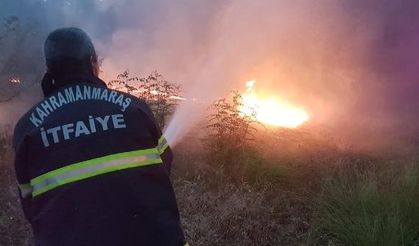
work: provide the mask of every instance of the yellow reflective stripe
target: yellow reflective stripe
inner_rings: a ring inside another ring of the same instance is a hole
[[[165,138],[163,134],[159,139],[158,141],[158,145],[159,147],[162,143],[163,142],[165,141]]]
[[[103,174],[116,171],[132,168],[143,166],[158,164],[162,162],[161,159],[151,159],[153,160],[148,160],[141,162],[127,163],[122,165],[114,166],[98,170],[95,170],[66,178],[67,179],[58,180],[57,179],[55,183],[49,183],[49,184],[38,189],[34,189],[33,194],[32,192],[33,197],[34,197],[63,185],[82,180]]]
[[[160,155],[161,153],[162,155],[169,146],[167,142],[164,146],[159,149]]]
[[[28,184],[18,184],[19,188],[22,198],[26,198],[26,197],[30,196],[30,195],[32,192],[32,185],[31,187],[30,183],[26,183]]]
[[[114,154],[93,159],[84,161],[66,166],[44,174],[39,176],[35,178],[30,181],[31,185],[33,186],[51,177],[53,177],[82,167],[91,166],[103,163],[103,162],[112,160],[125,158],[143,155],[159,153],[159,151],[155,148],[150,148],[152,149],[137,150],[135,151],[125,152]]]
[[[107,173],[125,169],[162,163],[158,150],[154,147],[153,149],[149,149],[126,152],[110,155],[85,161],[69,165],[42,175],[31,180],[32,194],[34,197],[60,186],[85,179],[95,176]]]
[[[163,154],[165,150],[169,147],[169,145],[167,141],[163,135],[162,135],[158,141],[158,144],[157,149],[158,149],[160,154]]]

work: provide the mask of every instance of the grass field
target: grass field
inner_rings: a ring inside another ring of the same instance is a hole
[[[257,148],[240,160],[241,169],[233,177],[222,168],[208,162],[208,154],[199,146],[200,140],[189,138],[174,148],[176,154],[172,178],[176,192],[185,234],[191,245],[372,245],[419,245],[419,172],[416,155],[411,153],[402,155],[390,153],[383,154],[348,151],[342,151],[325,141],[319,141],[314,138],[291,134],[302,141],[297,142],[284,133],[257,145],[267,146],[264,151]],[[0,245],[30,245],[30,230],[22,216],[16,192],[10,148],[3,138],[0,170]]]

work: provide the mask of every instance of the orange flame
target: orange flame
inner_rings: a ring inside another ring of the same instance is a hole
[[[242,94],[243,101],[240,110],[243,114],[250,116],[255,115],[256,120],[264,124],[270,125],[276,127],[296,128],[301,125],[309,119],[308,113],[303,109],[294,106],[277,98],[273,97],[269,98],[259,98],[254,91],[254,86],[256,81],[252,80],[246,82],[246,92]]]

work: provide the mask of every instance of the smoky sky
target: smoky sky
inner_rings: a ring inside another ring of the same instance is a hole
[[[369,36],[370,41],[366,43],[368,48],[360,65],[365,75],[370,76],[368,79],[377,80],[375,84],[364,80],[365,89],[369,92],[375,88],[384,93],[382,98],[389,110],[411,111],[417,113],[417,95],[419,83],[417,74],[419,66],[419,15],[417,14],[419,9],[419,2],[415,1],[345,1],[342,5],[348,14],[344,20],[348,23],[352,23],[352,27],[353,33],[350,35]],[[357,20],[357,22],[351,22],[351,20]]]
[[[354,125],[357,132],[366,126],[370,128],[385,126],[415,125],[419,111],[419,83],[418,79],[419,63],[419,2],[412,0],[317,0],[245,0],[239,1],[221,0],[0,0],[0,20],[10,16],[18,16],[23,31],[34,31],[38,33],[15,48],[25,61],[20,70],[29,74],[33,82],[37,79],[35,75],[43,73],[42,43],[48,33],[57,27],[74,26],[83,28],[92,38],[103,61],[101,77],[108,81],[127,68],[136,75],[144,76],[156,69],[168,79],[182,84],[185,96],[199,98],[206,102],[225,95],[232,89],[243,89],[245,80],[256,79],[260,93],[277,95],[308,110],[314,122],[340,126]],[[182,104],[174,120],[176,131],[186,131],[177,126],[192,124],[200,118],[193,119],[190,115],[202,112],[205,105],[198,109]],[[0,61],[0,73],[8,73],[4,59]],[[0,52],[8,49],[3,43]],[[191,119],[185,123],[184,117]]]

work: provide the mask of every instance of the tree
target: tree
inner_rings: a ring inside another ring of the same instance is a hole
[[[4,30],[3,29],[1,34],[0,32],[0,41],[4,39],[12,32],[18,31],[19,29],[19,21],[18,17],[14,16],[10,16],[6,17],[3,24],[1,25]]]
[[[245,156],[246,151],[249,150],[251,143],[255,141],[254,134],[257,128],[253,125],[258,124],[256,117],[256,109],[248,110],[253,113],[249,115],[242,112],[243,107],[247,107],[243,103],[243,98],[237,91],[233,91],[230,100],[223,98],[216,101],[210,106],[211,113],[209,116],[207,127],[207,135],[205,142],[211,161],[216,165],[218,165],[225,169],[229,174],[233,174],[241,169],[241,162]]]
[[[0,20],[0,103],[12,100],[21,92],[23,88],[32,86],[38,81],[39,77],[44,71],[44,65],[42,61],[42,53],[38,47],[42,47],[44,35],[40,28],[39,23],[35,21],[24,25],[17,16],[8,16]]]
[[[13,55],[7,53],[14,49],[10,46],[10,42],[9,38],[15,36],[19,33],[20,29],[20,23],[18,17],[14,16],[9,16],[4,19],[4,21],[0,27],[0,51],[4,51],[0,53],[0,78],[1,82],[0,87],[0,102],[6,102],[12,100],[19,92],[18,88],[17,83],[11,83],[15,81],[15,78],[11,78],[14,69],[9,66],[5,66],[10,63],[10,60],[13,60]]]
[[[165,80],[163,76],[156,71],[152,72],[149,76],[143,78],[139,78],[135,76],[131,76],[128,70],[118,75],[116,80],[111,80],[108,84],[111,88],[127,92],[145,101],[151,108],[158,123],[161,128],[165,126],[168,118],[174,111],[179,102],[182,98],[180,95],[180,86],[176,83]]]

